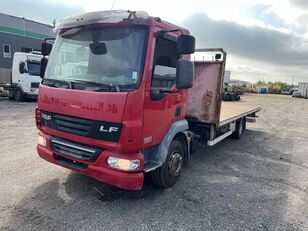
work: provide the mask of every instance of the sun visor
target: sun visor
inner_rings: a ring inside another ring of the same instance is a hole
[[[71,16],[64,19],[58,24],[54,30],[55,34],[56,33],[60,30],[68,28],[77,27],[91,24],[100,23],[115,23],[128,22],[134,24],[144,25],[148,25],[150,20],[149,21],[149,16],[146,12],[142,11],[135,11],[115,10],[111,10],[109,11],[100,11],[87,13],[75,16]]]

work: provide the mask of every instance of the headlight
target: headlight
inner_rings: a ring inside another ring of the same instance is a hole
[[[108,165],[115,168],[123,170],[135,170],[139,168],[140,166],[140,160],[134,160],[122,159],[114,157],[109,157],[107,160]]]
[[[42,146],[46,147],[46,144],[47,142],[45,137],[39,135],[38,138],[38,139],[37,143]]]

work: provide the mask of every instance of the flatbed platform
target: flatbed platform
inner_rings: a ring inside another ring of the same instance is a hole
[[[252,115],[257,112],[261,110],[261,107],[259,107],[247,104],[246,103],[241,101],[237,102],[224,102],[224,100],[221,104],[221,109],[219,126],[222,126],[241,118],[247,116]]]

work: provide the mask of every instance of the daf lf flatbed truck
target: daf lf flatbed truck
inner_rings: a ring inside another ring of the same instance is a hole
[[[215,61],[191,61],[191,56],[195,51],[195,38],[189,34],[188,30],[166,22],[157,17],[150,17],[147,13],[138,11],[100,11],[67,18],[57,26],[57,36],[53,45],[47,42],[42,43],[41,77],[42,81],[39,88],[38,105],[36,109],[36,124],[39,131],[37,150],[40,157],[54,164],[83,173],[106,183],[123,189],[138,190],[142,188],[145,173],[149,173],[156,184],[165,188],[172,187],[180,176],[183,167],[198,144],[210,146],[229,136],[240,138],[246,127],[246,122],[254,122],[259,108],[239,102],[234,103],[228,102],[222,103],[223,83],[226,55],[223,49],[201,49],[197,52],[216,52]],[[44,56],[49,56],[48,61]]]

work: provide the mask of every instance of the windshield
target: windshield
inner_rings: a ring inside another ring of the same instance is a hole
[[[45,74],[45,79],[65,81],[75,83],[91,84],[95,83],[108,86],[115,86],[121,91],[128,91],[136,89],[139,85],[141,76],[143,59],[145,47],[145,29],[123,27],[113,28],[101,28],[76,28],[60,33],[54,44]]]
[[[40,63],[34,62],[27,62],[28,71],[29,75],[38,76],[40,76]]]
[[[285,86],[284,85],[283,90],[288,91],[292,88],[289,86]]]

